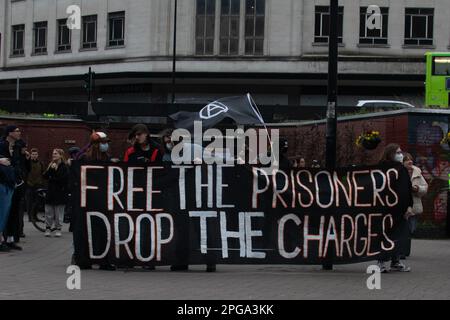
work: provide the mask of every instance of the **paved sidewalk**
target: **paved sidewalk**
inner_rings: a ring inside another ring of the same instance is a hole
[[[190,273],[174,273],[169,271],[167,267],[159,268],[155,271],[145,271],[139,270],[126,272],[122,271],[111,272],[94,270],[82,271],[82,288],[78,291],[69,291],[66,287],[67,274],[66,269],[70,261],[71,251],[71,234],[66,233],[62,239],[47,238],[27,224],[26,229],[27,237],[22,244],[25,251],[5,254],[0,254],[0,299],[156,299],[450,299],[450,241],[432,241],[418,240],[413,242],[413,256],[406,261],[414,271],[410,273],[393,273],[382,276],[382,290],[368,290],[366,286],[367,275],[365,271],[369,263],[341,266],[337,266],[333,272],[324,272],[317,266],[218,266],[218,273],[205,273],[203,265],[192,267]]]

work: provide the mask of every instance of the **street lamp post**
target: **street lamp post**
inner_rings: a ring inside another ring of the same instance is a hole
[[[339,11],[338,0],[330,0],[330,13],[329,46],[328,78],[328,94],[327,117],[326,140],[326,165],[327,169],[332,170],[336,167],[337,135],[337,93],[338,71],[338,40],[339,16],[338,9]],[[333,270],[333,265],[326,261],[323,265],[323,270]]]
[[[172,104],[176,103],[175,102],[176,82],[176,57],[177,37],[177,13],[178,1],[174,0],[174,11],[173,40],[173,47],[172,68]]]
[[[328,95],[327,118],[326,150],[326,167],[329,169],[334,169],[336,165],[336,153],[337,113],[337,92],[338,70],[338,29],[339,25],[338,18],[338,0],[330,0],[330,19],[329,42],[329,52],[328,75]]]

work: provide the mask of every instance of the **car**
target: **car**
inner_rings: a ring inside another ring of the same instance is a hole
[[[390,100],[359,100],[357,106],[362,108],[364,107],[373,108],[415,108],[415,106],[409,103],[404,102],[400,101]]]

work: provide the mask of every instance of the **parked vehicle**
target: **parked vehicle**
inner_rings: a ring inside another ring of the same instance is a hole
[[[404,102],[400,101],[390,100],[361,100],[359,101],[358,102],[357,107],[366,108],[379,108],[383,109],[388,108],[415,108],[415,106],[409,103]]]

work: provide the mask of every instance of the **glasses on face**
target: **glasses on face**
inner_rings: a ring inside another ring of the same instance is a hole
[[[15,131],[14,129],[14,132],[19,133],[22,131],[20,129],[16,129]]]

